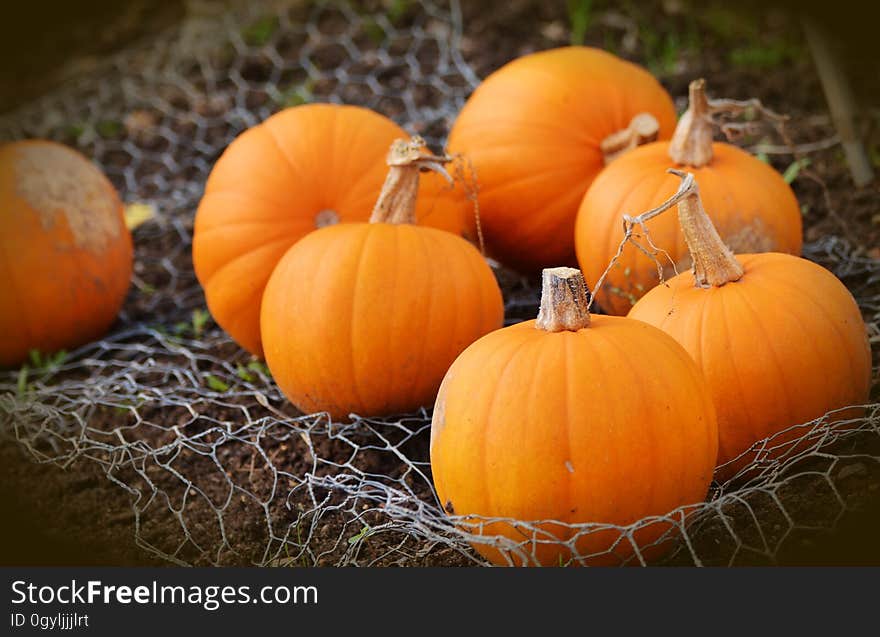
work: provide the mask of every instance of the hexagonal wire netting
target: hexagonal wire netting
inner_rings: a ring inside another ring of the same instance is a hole
[[[457,51],[462,28],[458,4],[421,0],[412,22],[401,28],[384,12],[356,10],[346,3],[277,2],[220,10],[206,2],[183,23],[149,44],[120,53],[97,71],[0,120],[0,138],[47,137],[76,146],[105,170],[128,201],[147,201],[157,209],[157,218],[135,230],[136,262],[132,293],[112,334],[47,366],[0,375],[0,427],[44,463],[94,462],[130,498],[136,521],[135,540],[144,548],[179,564],[335,565],[484,563],[468,544],[493,542],[477,533],[481,521],[449,518],[434,499],[428,459],[429,413],[421,412],[397,419],[356,418],[351,424],[330,423],[324,415],[296,415],[263,368],[217,329],[192,318],[205,304],[190,263],[193,214],[212,164],[235,135],[284,106],[313,100],[360,104],[381,111],[436,144],[479,79]],[[880,404],[873,403],[860,415],[829,427],[829,417],[802,426],[795,442],[765,441],[749,475],[733,483],[713,484],[707,503],[623,528],[614,551],[630,562],[644,563],[643,546],[630,550],[636,530],[650,523],[666,523],[665,540],[674,545],[664,564],[731,564],[771,562],[786,543],[833,527],[848,510],[864,505],[864,493],[880,481]],[[854,253],[845,239],[830,237],[806,246],[805,254],[835,272],[856,295],[876,339],[880,314],[880,262]],[[537,290],[516,279],[502,277],[509,314],[528,316],[537,308]],[[536,525],[518,522],[524,541],[497,540],[511,561],[527,560],[531,542],[553,541]],[[573,526],[569,546],[580,537],[608,528],[602,524]],[[577,562],[598,556],[574,555]]]

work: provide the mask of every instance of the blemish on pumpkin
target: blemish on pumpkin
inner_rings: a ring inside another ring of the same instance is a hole
[[[565,462],[565,466],[569,473],[574,473],[574,468],[572,463],[569,459]]]
[[[109,244],[118,237],[121,231],[122,220],[116,209],[118,200],[110,191],[110,186],[99,170],[72,150],[46,145],[31,145],[19,149],[16,154],[15,167],[16,194],[27,202],[38,215],[43,228],[48,231],[64,219],[69,227],[76,247],[98,254],[102,254]]]
[[[734,233],[726,233],[719,229],[719,233],[727,247],[735,254],[742,254],[772,252],[779,249],[777,242],[766,229],[766,225],[762,219],[756,217],[749,225],[740,226]],[[684,272],[691,270],[693,264],[690,254],[686,254],[673,265],[667,264],[662,266],[663,277],[664,281]],[[633,296],[632,303],[634,304],[637,298]]]
[[[432,448],[436,439],[445,427],[445,391],[441,390],[438,394],[434,409],[430,434],[430,443]]]
[[[447,500],[445,504],[444,509],[448,514],[453,515],[454,515],[454,508],[452,503],[451,500]]]
[[[316,228],[322,228],[326,226],[338,224],[340,218],[338,213],[332,209],[322,209],[315,217],[315,224]]]
[[[745,254],[750,253],[762,253],[775,251],[778,247],[776,242],[767,230],[765,224],[761,218],[756,217],[751,224],[743,226],[736,233],[720,233],[729,249],[735,253]]]

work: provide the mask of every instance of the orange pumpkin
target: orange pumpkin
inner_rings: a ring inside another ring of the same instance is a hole
[[[255,355],[262,355],[259,315],[262,293],[273,269],[290,246],[316,228],[341,222],[365,222],[381,188],[385,173],[382,161],[392,141],[407,134],[391,120],[362,107],[314,104],[285,109],[240,135],[231,143],[212,170],[195,218],[192,261],[214,319],[236,342]],[[471,237],[474,225],[473,208],[460,187],[454,189],[436,175],[428,175],[424,181],[416,218],[421,223]]]
[[[871,375],[871,356],[865,327],[858,307],[849,291],[833,274],[813,262],[787,254],[775,253],[733,255],[725,246],[701,204],[699,190],[691,174],[680,191],[679,220],[693,258],[693,272],[682,273],[647,293],[632,309],[628,316],[656,326],[673,336],[690,353],[706,376],[718,416],[720,437],[719,464],[728,463],[748,450],[754,443],[786,429],[819,418],[831,410],[867,402]],[[721,471],[721,477],[730,477],[755,456],[747,454]],[[796,430],[774,439],[774,445],[805,432]]]
[[[475,339],[500,326],[504,315],[501,293],[490,267],[473,245],[456,235],[433,228],[413,225],[420,169],[443,170],[438,162],[445,159],[423,153],[419,137],[395,143],[388,157],[389,174],[369,223],[341,224],[312,232],[288,250],[276,267],[263,294],[261,325],[266,360],[275,380],[294,405],[304,412],[326,411],[336,420],[353,413],[372,416],[411,411],[432,403],[445,371],[457,355]]]
[[[625,525],[705,499],[717,453],[717,428],[713,407],[701,374],[686,352],[674,340],[650,325],[620,317],[589,316],[582,273],[572,268],[546,269],[539,318],[495,331],[474,343],[452,364],[440,388],[433,415],[430,453],[434,482],[441,505],[451,514],[532,521],[540,539],[514,522],[490,521],[470,531],[487,536],[503,536],[519,545],[529,560],[510,555],[512,562],[556,565],[576,555],[595,554],[587,563],[607,564],[632,557],[633,547],[614,528],[575,536],[572,528],[563,525],[588,522]],[[671,528],[667,522],[646,525],[634,538],[643,550]],[[488,542],[474,542],[475,549],[495,564],[507,564],[504,554]]]
[[[567,47],[526,55],[507,64],[486,78],[469,99],[454,124],[449,139],[450,152],[461,152],[473,163],[479,185],[479,200],[482,226],[488,253],[504,264],[525,273],[539,272],[542,267],[575,263],[573,231],[576,212],[586,190],[607,161],[639,143],[656,139],[668,139],[676,122],[672,98],[646,70],[599,49],[584,47]]]
[[[129,287],[133,261],[131,236],[125,225],[121,201],[113,186],[101,171],[77,151],[51,141],[29,140],[0,145],[0,256],[0,332],[0,366],[11,366],[23,361],[31,348],[47,352],[72,348],[96,339],[106,332],[117,316]]]
[[[790,187],[772,167],[731,144],[714,142],[710,113],[724,108],[724,102],[707,101],[704,80],[697,80],[690,85],[690,107],[680,120],[672,141],[651,143],[636,149],[612,164],[595,180],[580,204],[575,230],[575,239],[578,261],[588,282],[594,287],[617,251],[623,215],[654,208],[676,191],[678,180],[665,172],[668,167],[684,166],[696,175],[705,202],[722,238],[736,252],[762,252],[773,251],[799,254],[802,246],[802,223],[799,205]],[[644,293],[659,283],[658,264],[640,250],[626,249],[609,272],[601,289],[595,291],[599,305],[608,313],[624,315]],[[668,277],[674,273],[670,259],[681,272],[689,266],[687,246],[679,225],[673,217],[661,216],[646,224],[653,243],[665,252],[657,255]]]

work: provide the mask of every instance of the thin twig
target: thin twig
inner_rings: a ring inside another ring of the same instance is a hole
[[[472,204],[474,212],[475,224],[478,240],[480,252],[485,258],[486,255],[484,237],[482,228],[479,204],[478,198],[479,186],[476,170],[470,157],[461,153],[457,153],[452,156],[454,169],[454,178],[461,183],[466,197]],[[465,172],[465,164],[467,168]]]
[[[813,170],[806,168],[805,158],[807,153],[840,144],[840,139],[837,134],[831,138],[810,144],[795,144],[788,132],[786,125],[789,116],[779,114],[767,108],[757,99],[742,101],[716,99],[718,100],[709,100],[710,110],[735,114],[743,113],[746,108],[753,108],[769,121],[784,145],[769,147],[777,154],[788,154],[793,156],[796,161],[800,161],[804,167],[799,171],[798,176],[806,178],[817,184],[821,189],[828,215],[834,218],[844,236],[851,241],[855,240],[851,230],[837,211],[833,204],[828,187],[823,178]],[[715,122],[720,126],[723,133],[731,140],[741,137],[751,123],[740,124]]]
[[[666,171],[680,177],[682,181],[676,193],[659,205],[634,217],[626,214],[623,215],[623,231],[624,235],[608,265],[596,283],[595,288],[596,293],[600,290],[608,274],[620,258],[627,243],[632,244],[654,262],[657,267],[661,285],[664,281],[663,267],[656,255],[662,253],[670,263],[674,273],[678,274],[676,264],[667,251],[657,246],[650,237],[646,222],[672,207],[676,205],[683,199],[697,192],[698,188],[693,174],[670,168]],[[638,242],[634,237],[643,237],[648,244],[647,248]],[[597,294],[593,293],[588,304],[589,311]],[[640,229],[641,235],[634,232],[636,228]]]
[[[802,155],[832,148],[840,144],[840,139],[837,134],[832,136],[815,142],[799,144],[794,146],[763,144],[759,144],[749,147],[748,151],[753,154],[782,155]]]

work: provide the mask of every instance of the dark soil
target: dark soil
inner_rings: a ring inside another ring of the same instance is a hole
[[[770,108],[792,115],[786,131],[795,144],[817,142],[834,134],[821,89],[796,21],[780,9],[734,14],[716,2],[689,14],[680,2],[624,3],[613,6],[596,3],[584,43],[608,48],[653,70],[683,108],[688,82],[695,77],[707,77],[711,94],[739,99],[758,97]],[[4,520],[20,521],[5,527],[9,539],[0,542],[0,564],[91,564],[144,565],[168,563],[134,544],[133,497],[108,479],[96,461],[82,459],[64,468],[30,461],[15,442],[0,444],[0,480]],[[776,559],[783,564],[880,564],[880,495],[878,463],[853,459],[834,468],[830,481],[813,476],[794,483],[786,497],[787,513],[806,519],[835,517],[836,498],[829,484],[846,494],[848,511],[835,533],[798,532],[785,539]],[[854,189],[839,145],[809,154],[810,164],[792,184],[804,209],[807,242],[830,233],[846,237],[863,252],[879,256],[878,184]],[[481,77],[520,54],[570,42],[566,3],[502,2],[465,3],[462,53]],[[139,289],[132,292],[122,317],[126,322],[159,321],[168,328],[204,302],[199,298],[180,305],[170,294],[151,298],[143,289],[190,289],[194,284],[187,244],[171,233],[154,234],[146,226],[136,232]],[[260,496],[269,493],[273,476],[253,448],[228,445],[217,451],[226,475],[212,469],[203,455],[185,452],[172,461],[184,465],[208,500],[190,499],[186,511],[187,526],[203,547],[216,545],[221,537],[214,506],[227,498],[231,484]],[[219,556],[224,563],[248,564],[258,560],[266,542],[266,515],[252,500],[237,494],[222,517],[227,538],[237,551]],[[349,546],[348,539],[359,530],[348,512],[330,513],[311,524],[315,553],[327,552],[317,562],[331,565]],[[182,540],[182,529],[165,502],[159,500],[142,510],[141,538],[168,552]],[[498,272],[508,303],[508,322],[530,318],[535,312],[535,285],[507,272]],[[357,562],[390,565],[400,561],[394,549],[409,540],[389,531],[364,542]],[[311,468],[308,449],[300,440],[267,442],[262,451],[272,458],[283,452],[285,470],[296,476]],[[723,528],[704,530],[697,550],[706,563],[725,563],[736,547]],[[189,435],[228,415],[217,410],[194,420],[184,412],[141,413],[143,419],[182,425]],[[749,505],[762,516],[761,533],[786,535],[787,522],[775,502],[755,494]],[[92,43],[69,41],[81,59],[124,47],[136,32],[119,26],[115,40]],[[359,454],[358,470],[394,478],[402,469],[391,453]],[[177,17],[179,8],[159,8],[165,3],[136,3],[146,17],[137,38]],[[302,499],[269,510],[271,523],[284,526],[298,519],[308,521],[308,501]],[[868,107],[858,126],[873,153],[880,148],[880,114]],[[216,129],[200,129],[198,143],[210,147],[203,160],[209,166],[220,152],[227,128],[219,124]],[[159,153],[163,151],[163,136],[150,136],[134,125],[113,135]],[[237,65],[245,81],[258,84],[268,78],[270,61],[256,56]],[[472,563],[454,550],[436,550],[409,565],[463,565]],[[230,106],[210,99],[207,89],[192,109],[208,120],[221,116]],[[162,490],[181,492],[168,470],[149,465],[143,471]],[[727,512],[744,540],[757,537],[749,510]],[[175,555],[186,562],[207,563],[219,557],[186,542]],[[131,434],[155,448],[168,440],[168,429],[140,427]],[[268,92],[256,88],[247,95],[246,106],[256,113],[273,108]],[[324,437],[318,450],[323,458],[347,455],[345,444]],[[406,444],[409,457],[427,459],[427,437],[425,433]],[[107,167],[112,179],[124,190],[125,157],[120,155]],[[389,116],[399,117],[405,112],[400,100],[389,98],[374,106]],[[248,356],[227,342],[214,354],[227,360],[247,362]],[[97,429],[119,427],[120,414],[108,412],[89,424]],[[743,550],[735,563],[764,564],[767,556]],[[782,172],[794,161],[790,154],[771,154],[768,159]],[[173,133],[191,141],[196,127],[175,121]],[[380,511],[367,511],[360,522],[375,528],[384,522]],[[395,24],[402,32],[415,18],[416,6],[411,5]],[[142,477],[128,470],[115,476],[131,485],[146,487]],[[318,64],[333,65],[340,51],[329,48],[318,57]],[[406,85],[399,69],[387,72],[382,83]],[[435,121],[421,131],[438,139],[446,133]],[[343,97],[351,103],[364,103],[368,98],[355,89]],[[317,99],[338,87],[329,85],[310,87]],[[767,135],[747,142],[782,144],[769,130]],[[191,216],[181,214],[181,232],[192,232]],[[877,456],[876,438],[858,453]],[[205,174],[181,174],[181,183],[204,179]],[[431,64],[437,52],[419,52],[422,64]],[[169,87],[167,101],[188,101]],[[426,90],[419,101],[429,103],[440,98]],[[429,489],[413,484],[421,498],[430,499]],[[329,13],[322,28],[332,32],[334,17]],[[31,85],[23,95],[37,94],[45,85]],[[858,86],[863,102],[877,96]],[[53,51],[52,43],[35,45],[41,51]],[[110,12],[105,20],[128,20]],[[14,81],[0,73],[0,83]]]
[[[92,71],[101,57],[130,45],[180,20],[185,11],[181,0],[130,0],[124,3],[113,0],[86,0],[82,2],[68,2],[64,0],[44,0],[38,3],[19,3],[4,7],[4,18],[0,25],[0,113],[43,93],[67,79],[79,77]]]
[[[154,557],[134,545],[133,538],[134,515],[128,501],[120,489],[108,481],[102,471],[91,462],[82,461],[65,470],[53,465],[36,464],[15,441],[4,440],[0,446],[0,513],[5,521],[0,532],[0,564],[7,566],[164,566],[167,562]]]

